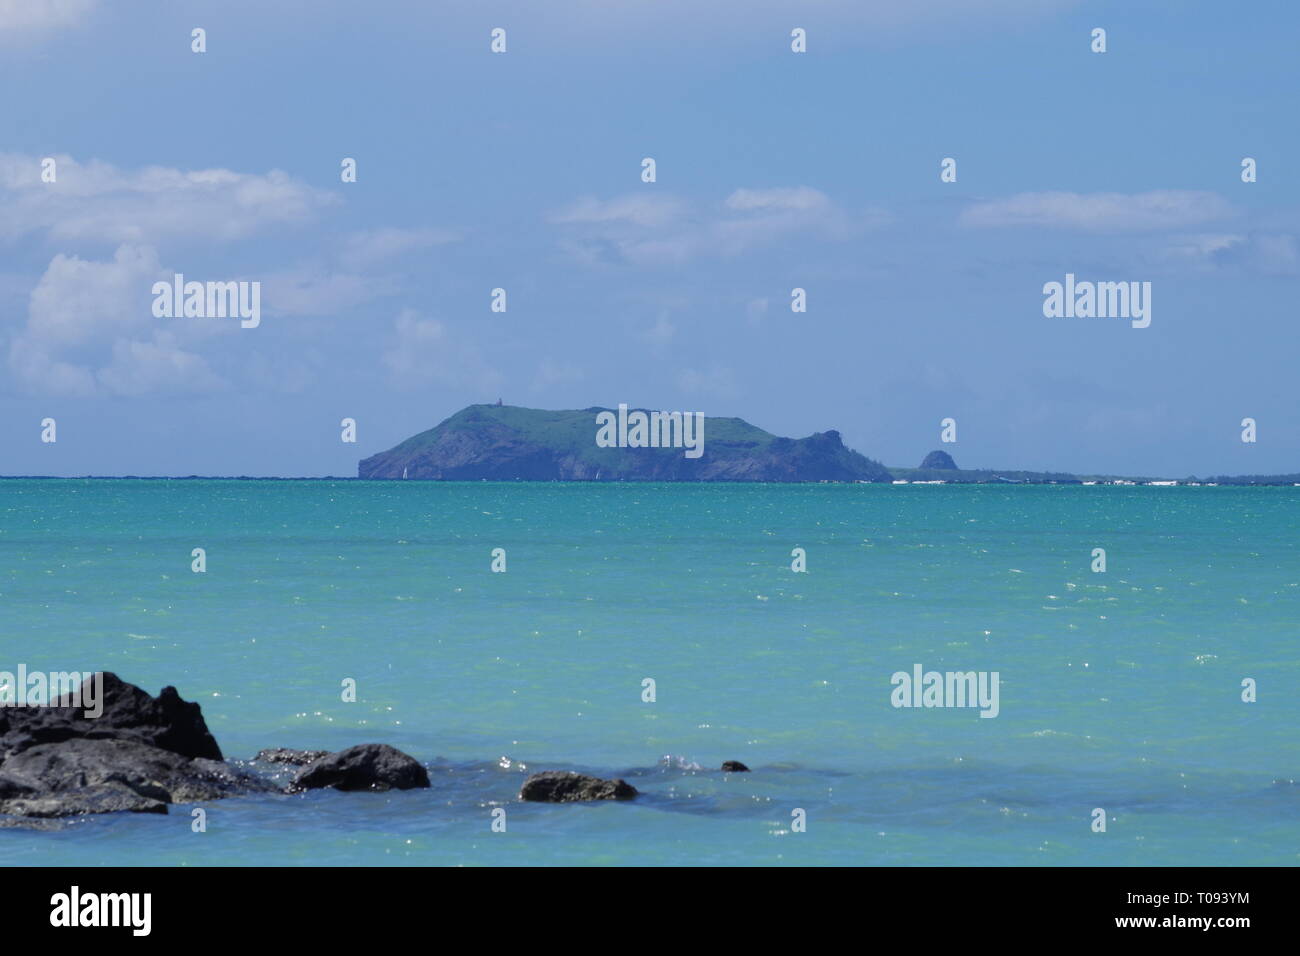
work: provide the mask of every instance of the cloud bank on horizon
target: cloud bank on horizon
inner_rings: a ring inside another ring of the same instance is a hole
[[[1225,23],[1208,2],[1173,13],[1117,3],[927,0],[915,3],[660,2],[527,4],[389,4],[361,12],[297,2],[100,5],[92,0],[0,0],[1,71],[24,95],[5,103],[0,158],[0,431],[7,474],[352,474],[357,460],[480,400],[553,408],[692,405],[795,437],[836,427],[850,446],[889,464],[912,465],[937,444],[942,418],[961,422],[955,454],[964,466],[1123,473],[1259,473],[1300,471],[1292,302],[1300,268],[1300,215],[1285,159],[1297,138],[1285,93],[1298,71],[1284,38],[1300,14],[1277,2]],[[1145,328],[1099,314],[1045,317],[1043,286],[1064,279],[1150,283],[1153,320]],[[158,316],[153,289],[179,275],[198,283],[259,283],[262,317],[254,329],[223,316]],[[337,443],[339,418],[358,420],[359,445]],[[39,421],[60,419],[58,446],[39,442]],[[1258,420],[1258,442],[1240,442],[1242,418]],[[506,52],[491,52],[493,29],[506,30]],[[1107,51],[1094,53],[1096,27],[1106,29]],[[793,289],[803,289],[806,311],[792,311]]]

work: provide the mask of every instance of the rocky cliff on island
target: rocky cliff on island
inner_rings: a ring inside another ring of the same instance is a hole
[[[957,470],[957,466],[954,460],[947,452],[940,450],[935,450],[927,454],[918,467],[922,469],[949,470]]]
[[[670,413],[628,408],[551,411],[496,405],[471,405],[436,426],[358,463],[359,479],[489,480],[710,481],[805,482],[814,481],[890,481],[892,476],[882,465],[844,446],[838,431],[830,430],[799,439],[779,437],[737,418],[715,418],[689,413]]]

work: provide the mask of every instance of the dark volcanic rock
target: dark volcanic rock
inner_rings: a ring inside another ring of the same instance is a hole
[[[143,796],[125,787],[109,785],[56,792],[50,792],[0,803],[0,812],[22,817],[47,819],[52,818],[117,812],[158,813],[167,814],[168,808],[164,801]]]
[[[134,741],[190,758],[223,759],[218,745],[206,726],[198,704],[182,700],[174,687],[165,687],[156,698],[139,688],[121,680],[112,672],[102,674],[103,713],[95,718],[86,718],[83,707],[72,707],[67,696],[51,707],[0,708],[0,765],[16,754],[38,745],[76,739],[114,739]]]
[[[750,772],[750,768],[741,762],[730,760],[722,763],[721,770],[725,772]]]
[[[291,789],[297,791],[330,787],[347,791],[429,788],[431,783],[424,767],[411,757],[386,744],[362,744],[318,759],[299,772],[291,784]]]
[[[10,774],[0,772],[0,804],[11,799],[27,797],[39,793],[40,788],[28,781],[22,780]]]
[[[73,706],[70,696],[56,701],[53,707],[0,708],[0,814],[30,818],[48,818],[92,813],[131,812],[165,813],[168,804],[206,801],[255,792],[278,792],[277,788],[252,773],[227,765],[196,704],[182,700],[174,687],[166,687],[156,698],[110,673],[103,673],[99,717],[86,717],[89,701]]]
[[[940,450],[935,450],[926,455],[919,466],[920,469],[929,469],[958,470],[955,461],[947,452]]]
[[[615,799],[630,799],[638,796],[638,791],[622,779],[608,780],[568,771],[546,771],[531,775],[524,783],[520,792],[520,798],[526,801],[547,802],[570,802]]]
[[[86,788],[115,786],[145,798],[166,803],[189,803],[214,800],[252,792],[270,792],[276,788],[250,773],[233,768],[221,761],[187,758],[178,754],[131,740],[77,738],[57,743],[39,744],[7,759],[3,767],[4,776],[28,785],[42,793],[68,793]]]
[[[253,760],[270,763],[281,763],[298,766],[305,766],[330,755],[330,751],[306,750],[299,750],[288,748],[273,748],[260,751]]]

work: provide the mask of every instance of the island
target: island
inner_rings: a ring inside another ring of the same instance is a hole
[[[894,478],[884,466],[844,446],[839,432],[830,430],[797,439],[776,436],[739,418],[699,416],[703,437],[695,458],[679,445],[664,447],[635,447],[635,442],[603,447],[598,441],[603,423],[653,414],[645,409],[594,408],[552,411],[505,405],[471,404],[439,424],[359,463],[359,479],[598,481],[890,482]],[[660,416],[683,414],[655,412]]]
[[[578,410],[545,410],[498,404],[472,404],[435,426],[358,463],[357,479],[406,479],[448,481],[718,481],[924,484],[1133,485],[1180,486],[1255,485],[1300,486],[1300,474],[1169,478],[997,469],[962,469],[947,451],[933,450],[915,467],[888,467],[845,446],[838,431],[829,430],[798,439],[778,437],[739,418],[597,406]],[[685,446],[668,438],[686,438]]]

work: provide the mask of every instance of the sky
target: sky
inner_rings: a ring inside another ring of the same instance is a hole
[[[0,474],[355,476],[357,462],[480,401],[551,409],[627,405],[740,417],[781,436],[838,429],[848,445],[890,466],[912,466],[941,446],[963,467],[1179,476],[1300,472],[1295,301],[1300,270],[1297,4],[1056,0],[472,0],[275,0],[0,0]],[[261,323],[249,329],[233,318],[155,316],[153,284],[179,273],[188,280],[260,282]],[[1044,316],[1044,283],[1078,280],[1151,283],[1151,319]],[[940,444],[942,419],[957,421],[957,443]],[[357,443],[341,442],[341,419],[356,420]],[[1256,420],[1256,442],[1242,442],[1242,419]],[[57,422],[57,442],[42,442],[43,419]],[[341,181],[343,159],[356,160],[356,182]],[[791,311],[794,288],[806,290],[806,312]],[[806,30],[806,53],[791,50],[794,29]],[[1245,157],[1256,160],[1256,182],[1242,182]],[[506,290],[506,312],[491,311],[496,288]],[[205,30],[206,52],[192,51],[194,28]],[[940,178],[946,158],[956,160],[956,182]],[[491,51],[495,28],[505,30],[505,53]],[[1095,28],[1105,29],[1106,52],[1093,52]],[[655,159],[655,182],[643,182],[644,158]],[[43,159],[54,159],[55,182],[42,181]]]

